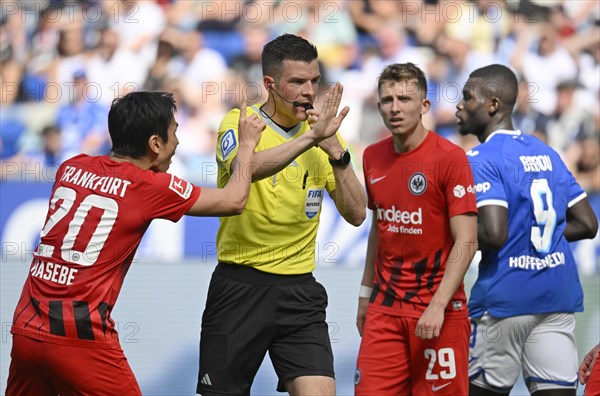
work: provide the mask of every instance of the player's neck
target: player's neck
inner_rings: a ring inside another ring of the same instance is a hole
[[[400,153],[405,153],[413,150],[420,146],[427,136],[429,131],[422,124],[418,124],[420,125],[411,133],[399,135],[393,135],[394,147],[395,152]]]
[[[484,133],[479,136],[479,141],[482,143],[486,141],[490,135],[497,131],[502,130],[507,130],[511,131],[515,129],[510,118],[509,119],[501,120],[498,122],[493,122],[489,124],[486,128]]]
[[[138,159],[125,156],[117,155],[113,153],[110,157],[112,161],[121,162],[128,162],[140,168],[145,170],[149,169],[151,164],[148,162],[143,158]]]

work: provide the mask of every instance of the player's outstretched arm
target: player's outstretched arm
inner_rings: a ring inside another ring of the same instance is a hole
[[[238,127],[240,144],[235,163],[233,166],[233,172],[227,184],[222,189],[208,188],[203,188],[200,195],[195,203],[187,213],[188,215],[199,216],[228,216],[240,214],[243,210],[247,201],[250,189],[250,184],[252,180],[253,165],[253,153],[260,140],[261,134],[266,126],[264,122],[258,115],[254,114],[247,116],[246,111],[246,102],[244,98],[241,105]]]
[[[594,238],[598,230],[598,221],[596,215],[591,207],[587,198],[583,198],[567,210],[567,224],[564,233],[565,237],[569,242],[583,239]]]

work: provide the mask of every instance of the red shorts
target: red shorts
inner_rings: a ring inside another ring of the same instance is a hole
[[[600,350],[597,355],[597,359],[592,369],[590,376],[586,382],[585,396],[600,396]]]
[[[141,395],[141,391],[121,348],[111,349],[89,348],[66,345],[60,345],[37,340],[17,334],[13,334],[11,358],[6,394],[11,396],[26,395],[34,395],[39,396],[50,395],[54,396],[58,394],[65,395]]]
[[[355,395],[433,395],[437,396],[444,395],[468,395],[468,354],[470,331],[470,324],[468,318],[446,318],[439,337],[431,340],[424,340],[416,337],[415,332],[418,319],[414,318],[392,316],[368,310],[359,352],[355,377]]]

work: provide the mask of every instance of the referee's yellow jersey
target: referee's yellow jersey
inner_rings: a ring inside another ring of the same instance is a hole
[[[303,153],[277,174],[252,183],[247,205],[241,215],[221,218],[217,239],[217,253],[218,261],[250,266],[265,272],[288,275],[313,272],[315,265],[315,243],[324,193],[335,190],[335,179],[326,153],[315,146]],[[220,126],[219,130],[216,154],[218,166],[218,186],[223,187],[227,182],[231,174],[231,163],[237,154],[239,109],[233,109],[227,113]],[[256,151],[262,151],[279,145],[296,138],[309,130],[308,122],[301,122],[288,132],[281,128],[261,112],[257,106],[247,107],[247,114],[256,113],[265,121],[266,125]],[[338,139],[345,146],[338,133]],[[249,170],[244,173],[249,176]]]

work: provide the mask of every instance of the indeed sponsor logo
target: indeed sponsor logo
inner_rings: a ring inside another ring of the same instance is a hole
[[[419,228],[413,227],[397,226],[392,224],[388,227],[387,231],[389,232],[406,234],[421,235],[423,234],[423,230]]]
[[[377,220],[385,220],[391,222],[406,224],[422,225],[422,207],[413,212],[397,210],[396,209],[394,204],[390,209],[378,208],[377,211]]]

